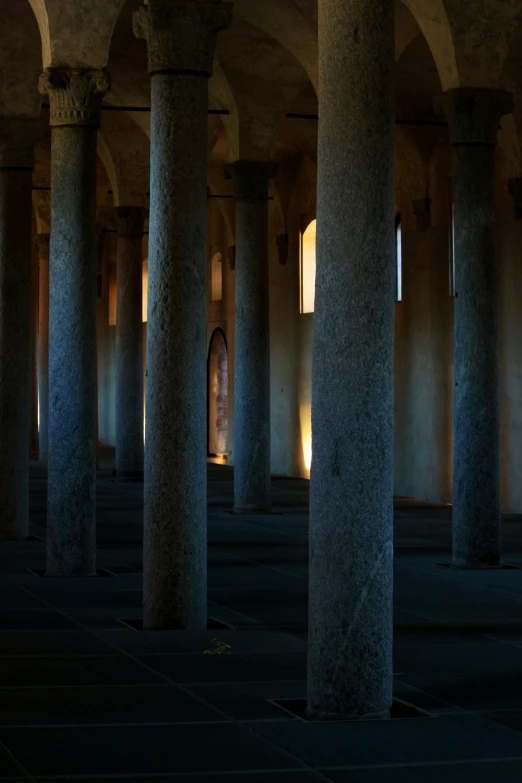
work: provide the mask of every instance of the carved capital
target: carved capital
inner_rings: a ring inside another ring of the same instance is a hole
[[[512,112],[514,107],[514,101],[512,93],[500,90],[464,88],[450,90],[435,100],[435,109],[438,114],[447,118],[449,125],[450,141],[453,146],[468,145],[476,144],[490,146],[496,146],[498,128],[501,117]]]
[[[412,205],[413,213],[417,221],[417,230],[421,232],[427,232],[431,227],[431,203],[429,198],[422,198],[424,199],[413,200]]]
[[[146,208],[131,206],[115,207],[115,214],[118,237],[133,238],[140,239],[143,237],[144,225],[147,212]]]
[[[37,138],[42,135],[40,123],[34,121],[5,118],[0,118],[0,168],[25,169],[32,169],[34,164],[34,144]]]
[[[50,233],[41,233],[37,235],[38,257],[41,262],[49,262],[50,252]]]
[[[52,127],[73,126],[98,127],[100,120],[100,109],[103,98],[110,87],[110,78],[105,70],[72,69],[62,68],[48,68],[40,75],[39,86],[40,93],[49,95],[50,109],[50,123]]]
[[[148,68],[150,74],[169,72],[210,77],[212,74],[215,44],[217,33],[230,25],[232,18],[232,4],[218,0],[199,2],[192,0],[178,0],[174,3],[169,0],[150,0],[148,7],[142,7],[133,15],[133,26],[135,37],[146,40],[148,52]]]
[[[227,167],[226,174],[232,177],[234,182],[234,196],[237,201],[259,201],[268,200],[269,182],[270,178],[275,177],[277,172],[277,166],[274,162],[252,161],[242,160],[234,163]]]

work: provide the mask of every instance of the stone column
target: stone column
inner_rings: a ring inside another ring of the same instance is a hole
[[[117,307],[116,330],[116,474],[119,479],[143,480],[144,450],[143,425],[143,337],[142,314],[142,246],[145,212],[142,207],[116,207],[117,239]]]
[[[0,119],[0,540],[26,539],[29,530],[28,505],[30,410],[31,237],[32,201],[33,136],[25,130],[24,123]]]
[[[271,501],[270,438],[270,356],[269,311],[268,232],[268,179],[275,174],[274,164],[265,162],[239,161],[232,166],[236,207],[235,340],[234,393],[234,505],[237,512],[270,510]]]
[[[95,498],[96,369],[96,259],[95,236],[96,208],[96,165],[97,131],[101,101],[109,85],[105,71],[75,70],[52,68],[45,71],[41,78],[40,90],[49,95],[51,109],[52,149],[50,270],[49,371],[49,420],[47,574],[51,576],[87,576],[96,573]]]
[[[206,184],[208,79],[211,74],[216,33],[231,22],[231,7],[229,3],[153,0],[134,15],[135,35],[147,40],[151,86],[151,162],[148,288],[146,435],[144,537],[144,628],[206,628],[207,609],[206,568],[206,287]]]
[[[313,451],[310,497],[310,543],[308,713],[318,718],[387,716],[392,702],[393,404],[394,267],[395,250],[394,133],[394,5],[392,0],[353,0],[349,3],[325,0],[319,4],[319,117],[317,227],[317,265],[313,357],[312,423]]]
[[[451,143],[454,149],[455,189],[454,193],[455,277],[454,363],[455,373],[453,513],[453,565],[470,569],[500,566],[500,446],[497,276],[495,252],[494,211],[495,189],[495,148],[499,123],[502,116],[513,109],[513,95],[503,91],[464,88],[448,91],[439,102],[439,111],[444,111],[449,121]]]
[[[38,409],[38,363],[37,359],[38,351],[38,318],[39,290],[38,251],[37,242],[32,242],[31,253],[31,310],[30,333],[30,425],[29,448],[29,457],[38,461],[39,455]]]
[[[39,434],[39,455],[41,460],[48,460],[48,419],[49,397],[49,263],[50,234],[42,233],[37,236],[38,244],[39,266],[39,297],[38,320],[38,378],[39,400],[39,417],[40,421]]]

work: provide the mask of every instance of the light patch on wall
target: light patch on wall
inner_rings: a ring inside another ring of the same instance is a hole
[[[142,322],[145,323],[147,322],[147,318],[148,286],[148,258],[143,261],[142,270]]]
[[[316,225],[317,221],[313,219],[301,236],[301,257],[300,261],[301,303],[301,313],[314,313],[315,289],[316,267]]]
[[[310,475],[310,471],[312,459],[312,444],[311,421],[311,404],[302,404],[299,409],[300,419],[301,439],[303,459],[303,463],[309,478]]]
[[[111,265],[109,269],[108,290],[109,326],[116,326],[117,310],[117,290],[116,269],[116,265]]]
[[[211,301],[213,302],[222,301],[223,297],[223,273],[222,254],[218,252],[213,255],[211,262]]]
[[[399,216],[398,220],[398,224],[396,227],[396,301],[400,303],[403,299],[403,278],[402,255],[402,226]]]

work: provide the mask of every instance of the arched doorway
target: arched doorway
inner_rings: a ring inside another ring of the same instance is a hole
[[[226,341],[223,331],[218,328],[213,333],[210,343],[208,361],[208,456],[226,457],[228,450],[228,359]]]

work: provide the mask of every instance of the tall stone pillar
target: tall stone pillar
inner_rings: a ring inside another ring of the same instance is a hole
[[[475,568],[494,567],[500,565],[500,454],[497,271],[495,253],[494,212],[495,186],[495,150],[499,120],[513,109],[513,95],[503,91],[464,88],[448,91],[437,104],[449,120],[450,140],[454,150],[455,183],[454,198],[455,280],[454,362],[455,374],[454,427],[453,530],[453,566]]]
[[[25,128],[25,123],[0,119],[0,540],[19,540],[27,538],[29,528],[28,503],[30,412],[30,369],[31,277],[31,242],[33,137]]]
[[[30,420],[29,453],[30,458],[37,460],[39,456],[38,408],[38,364],[37,360],[38,350],[38,319],[39,291],[38,250],[37,241],[31,242],[31,309],[30,332]]]
[[[49,397],[49,264],[50,234],[42,233],[37,236],[39,261],[39,296],[38,319],[38,379],[39,401],[39,455],[41,460],[48,460],[48,419]]]
[[[206,566],[206,321],[206,157],[208,94],[208,79],[211,74],[216,34],[231,22],[231,7],[229,3],[157,0],[149,0],[148,9],[142,7],[134,16],[135,35],[147,41],[151,81],[151,167],[148,282],[147,370],[144,544],[144,628],[205,628],[207,612]]]
[[[270,352],[269,319],[268,222],[268,179],[275,174],[274,163],[247,161],[238,161],[232,166],[236,207],[235,350],[234,379],[234,503],[236,512],[269,510],[271,503],[270,418]]]
[[[52,576],[87,576],[96,573],[95,498],[96,367],[96,250],[95,246],[97,129],[102,98],[109,86],[105,71],[76,70],[50,68],[41,77],[40,88],[50,99],[50,121],[52,128],[51,233],[50,252],[49,390],[48,522],[47,537],[47,575]]]
[[[116,207],[117,239],[117,308],[116,331],[116,474],[119,479],[143,479],[144,453],[143,422],[143,336],[142,313],[142,247],[145,213],[143,207]]]
[[[394,0],[320,0],[319,7],[319,112],[316,282],[313,361],[312,420],[313,451],[310,498],[310,542],[308,712],[316,717],[342,716],[355,719],[389,714],[392,696],[393,429],[394,254]]]

